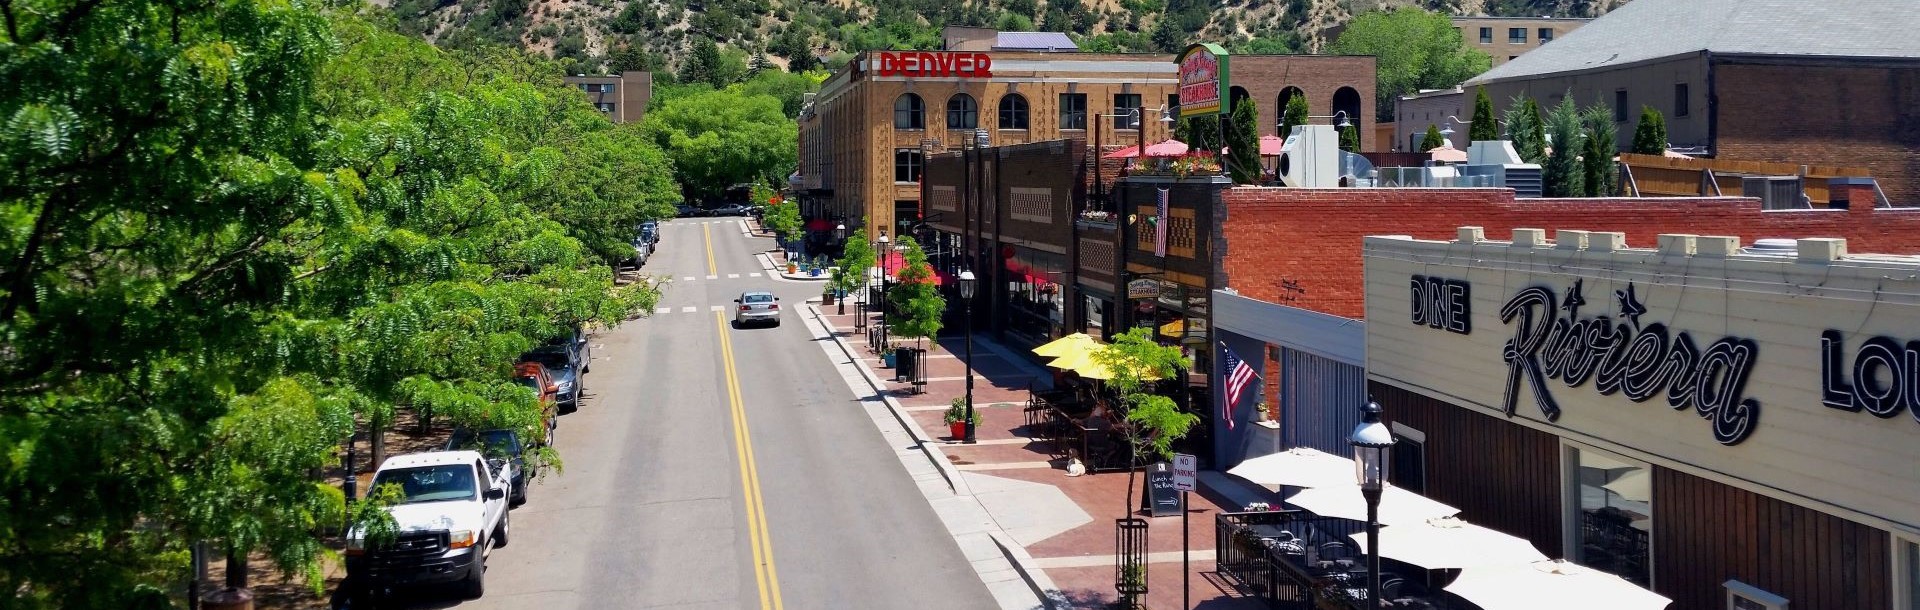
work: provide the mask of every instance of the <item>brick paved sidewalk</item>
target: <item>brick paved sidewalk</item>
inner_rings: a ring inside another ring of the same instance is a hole
[[[913,395],[910,383],[887,383],[887,390],[929,437],[944,444],[939,448],[968,481],[990,513],[1033,558],[1031,564],[1045,572],[1071,608],[1104,608],[1115,601],[1114,520],[1124,515],[1129,480],[1124,472],[1067,477],[1062,451],[1028,435],[1022,410],[1032,388],[1050,388],[1051,373],[988,340],[976,337],[974,353],[975,405],[980,417],[975,445],[960,444],[943,421],[943,413],[953,398],[964,396],[966,364],[956,352],[964,350],[964,339],[953,337],[921,344],[928,349],[926,392]],[[1189,515],[1193,607],[1220,610],[1265,608],[1259,601],[1243,597],[1213,573],[1214,518],[1225,502],[1206,493],[1195,493]],[[1179,517],[1150,517],[1147,607],[1157,610],[1181,608],[1181,542]],[[852,307],[842,316],[835,305],[819,307],[831,330],[854,347],[863,364],[884,380],[893,380],[894,370],[885,367],[879,355],[868,351],[866,336],[855,334],[856,315]],[[1035,516],[1022,511],[1054,495],[1062,495],[1085,513],[1086,518],[1063,530],[1052,524],[1031,525]],[[1134,504],[1138,505],[1143,481],[1134,478]],[[1046,486],[1057,490],[1057,494],[1045,493]]]

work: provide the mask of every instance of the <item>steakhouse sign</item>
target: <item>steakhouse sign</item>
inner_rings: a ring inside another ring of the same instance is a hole
[[[1178,64],[1180,114],[1182,118],[1212,114],[1227,114],[1230,110],[1230,101],[1224,99],[1223,94],[1230,90],[1229,71],[1230,57],[1225,49],[1215,44],[1201,43],[1189,47],[1174,60]]]
[[[992,78],[990,54],[974,52],[888,52],[876,52],[873,69],[878,76],[985,78]]]

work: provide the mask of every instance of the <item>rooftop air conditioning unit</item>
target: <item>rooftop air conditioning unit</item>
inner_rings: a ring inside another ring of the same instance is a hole
[[[1284,144],[1277,162],[1277,172],[1285,186],[1301,188],[1333,188],[1338,186],[1341,171],[1337,133],[1332,125],[1300,125],[1294,127]]]
[[[1797,176],[1747,176],[1742,179],[1742,192],[1744,196],[1757,198],[1761,200],[1763,210],[1803,209],[1811,208],[1811,203],[1803,195],[1801,178]]]
[[[1517,197],[1541,197],[1543,190],[1540,165],[1527,163],[1519,156],[1509,141],[1475,141],[1470,145],[1468,164],[1460,167],[1460,186],[1513,188]]]

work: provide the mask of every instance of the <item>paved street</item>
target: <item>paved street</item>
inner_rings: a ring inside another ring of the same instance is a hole
[[[695,219],[663,222],[661,241],[644,274],[671,280],[654,315],[595,335],[591,373],[584,378],[588,399],[578,412],[562,417],[556,436],[566,467],[532,487],[529,503],[512,513],[512,544],[491,555],[486,597],[459,606],[481,608],[961,608],[995,608],[991,597],[949,534],[798,317],[804,299],[820,294],[820,284],[770,279],[753,254],[770,248],[772,241],[744,236],[740,219]],[[745,289],[769,289],[782,297],[783,323],[779,328],[730,329],[732,299]]]

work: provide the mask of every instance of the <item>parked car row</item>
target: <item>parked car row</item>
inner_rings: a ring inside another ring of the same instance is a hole
[[[757,207],[747,204],[725,204],[709,207],[701,207],[689,204],[681,204],[676,207],[677,217],[712,217],[745,216],[752,214]]]
[[[590,369],[591,347],[587,333],[578,327],[523,354],[514,368],[514,382],[533,392],[541,412],[542,439],[529,439],[513,429],[456,429],[442,450],[389,457],[375,472],[369,491],[389,486],[400,494],[386,510],[397,526],[393,536],[369,545],[367,532],[358,527],[348,532],[346,559],[348,575],[343,598],[371,603],[397,590],[421,585],[455,585],[470,599],[483,595],[487,559],[492,549],[507,546],[510,534],[510,509],[526,503],[534,473],[528,470],[527,454],[537,445],[553,445],[559,415],[579,410],[584,394],[584,374]]]

